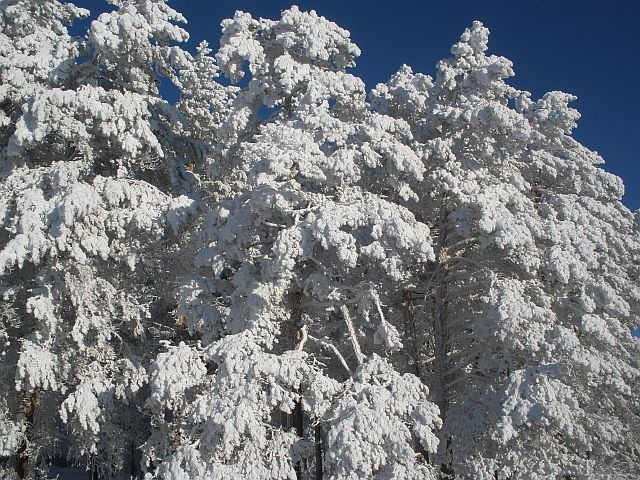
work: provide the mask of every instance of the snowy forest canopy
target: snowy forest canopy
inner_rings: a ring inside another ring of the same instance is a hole
[[[602,169],[603,159],[570,137],[579,117],[569,94],[553,91],[537,99],[513,86],[511,61],[488,53],[489,31],[474,21],[430,76],[405,67],[368,92],[362,80],[348,72],[361,52],[344,29],[314,12],[291,7],[273,21],[241,12],[223,22],[218,51],[203,41],[194,54],[181,47],[188,39],[184,17],[161,0],[109,0],[113,8],[94,19],[80,36],[70,34],[73,23],[89,17],[89,11],[57,0],[1,0],[0,5],[0,478],[47,479],[51,466],[79,468],[91,479],[475,479],[632,478],[640,476],[640,341],[630,333],[640,322],[640,218],[622,205],[623,181]],[[176,103],[162,97],[159,82],[170,82],[180,94]]]

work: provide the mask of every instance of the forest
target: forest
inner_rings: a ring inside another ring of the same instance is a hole
[[[623,181],[602,168],[603,159],[571,137],[579,117],[570,94],[552,90],[539,98],[516,88],[512,62],[489,52],[489,30],[478,21],[467,27],[431,76],[403,66],[386,82],[369,89],[351,71],[360,53],[348,31],[315,12],[291,7],[272,20],[239,11],[221,24],[219,47],[202,42],[194,53],[183,46],[189,38],[185,18],[163,0],[109,0],[110,10],[89,21],[89,10],[55,0],[0,0],[0,479],[49,479],[57,471],[76,471],[88,479],[237,480],[477,479],[481,480],[640,479],[640,339],[630,333],[640,325],[640,215],[622,205]],[[168,84],[178,93],[175,101],[163,92]]]

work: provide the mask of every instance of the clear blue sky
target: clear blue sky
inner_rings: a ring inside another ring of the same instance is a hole
[[[516,75],[510,82],[513,86],[530,91],[536,98],[550,90],[562,90],[576,95],[578,99],[573,105],[583,114],[574,135],[579,141],[605,158],[605,168],[623,178],[626,187],[625,204],[633,210],[640,208],[640,89],[638,85],[640,71],[640,0],[538,0],[532,1],[463,0],[435,2],[420,0],[369,1],[354,0],[302,0],[294,3],[304,10],[312,9],[350,31],[352,38],[363,52],[354,73],[360,76],[370,88],[379,82],[385,81],[405,62],[416,71],[433,75],[437,61],[448,56],[450,46],[473,20],[480,20],[491,30],[490,53],[507,56],[514,64]],[[215,48],[218,44],[221,19],[233,16],[234,10],[244,10],[257,17],[275,18],[293,3],[277,0],[170,0],[168,4],[185,15],[191,37],[190,48],[205,38]],[[100,0],[76,0],[75,3],[96,13],[108,7]]]

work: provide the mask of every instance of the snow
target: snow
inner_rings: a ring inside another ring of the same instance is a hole
[[[0,3],[0,270],[0,477],[14,478],[18,455],[33,474],[41,464],[87,465],[98,478],[229,479],[357,478],[438,478],[450,470],[456,478],[551,478],[605,473],[630,478],[638,475],[638,339],[632,336],[640,305],[638,216],[622,206],[623,181],[599,168],[604,159],[570,137],[579,117],[570,94],[552,91],[537,99],[507,83],[515,74],[511,60],[488,53],[490,31],[477,21],[467,28],[431,77],[404,65],[386,82],[367,92],[363,81],[348,71],[361,53],[346,30],[314,12],[292,7],[273,20],[241,12],[224,21],[217,53],[203,41],[193,56],[179,45],[189,39],[184,17],[161,0],[118,0],[77,38],[68,34],[69,23],[89,12],[57,1],[9,0]],[[52,466],[49,478],[87,478],[85,469]],[[173,83],[180,97],[173,105],[160,96],[159,82]]]

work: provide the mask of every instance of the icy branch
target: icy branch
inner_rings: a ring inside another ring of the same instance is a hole
[[[355,329],[346,305],[341,305],[340,309],[343,316],[348,329],[351,341],[358,363],[358,364],[362,364],[365,358],[361,351],[360,346],[357,339]]]
[[[332,344],[321,339],[319,339],[311,335],[307,335],[309,339],[318,343],[324,347],[330,349],[338,358],[343,366],[350,376],[352,376],[352,372],[344,358],[337,348]]]

